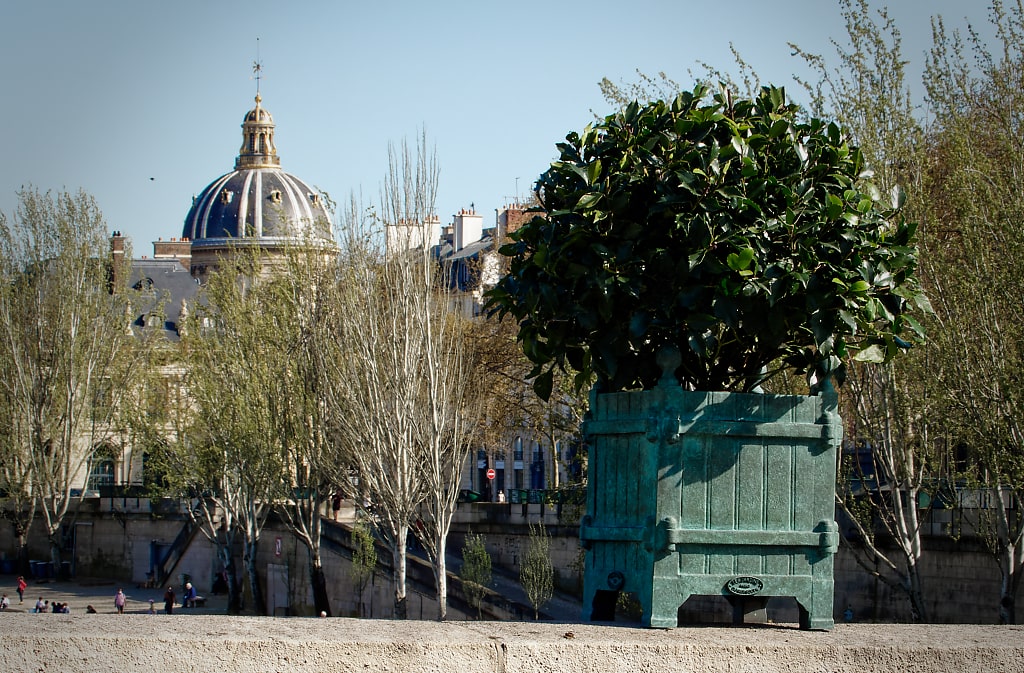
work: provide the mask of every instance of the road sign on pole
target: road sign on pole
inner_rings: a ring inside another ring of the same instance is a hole
[[[491,468],[487,470],[486,474],[487,480],[491,480],[495,479],[496,474],[494,469],[492,468]]]

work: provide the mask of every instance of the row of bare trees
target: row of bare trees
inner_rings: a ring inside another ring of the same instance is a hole
[[[211,276],[185,328],[181,343],[188,408],[175,415],[181,421],[165,453],[165,469],[174,488],[191,495],[193,520],[220,551],[233,586],[234,565],[229,555],[237,534],[241,539],[244,570],[256,612],[265,610],[255,553],[269,512],[277,510],[307,549],[316,611],[331,612],[320,552],[321,515],[339,488],[364,508],[379,538],[390,551],[394,570],[395,616],[406,616],[406,544],[412,534],[422,542],[434,569],[440,618],[447,612],[447,537],[468,453],[480,427],[482,391],[473,332],[463,314],[450,310],[452,286],[428,245],[438,177],[435,159],[422,140],[393,150],[379,205],[368,209],[352,199],[339,215],[337,241],[311,237],[270,254],[240,249]]]
[[[94,201],[86,195],[21,192],[20,208],[10,219],[0,213],[0,446],[0,482],[24,557],[28,532],[38,514],[44,516],[54,560],[59,566],[63,532],[91,468],[100,457],[120,459],[125,483],[143,455],[151,494],[182,497],[193,526],[213,544],[228,578],[229,609],[241,608],[240,578],[244,574],[255,612],[266,611],[257,556],[263,529],[272,512],[283,519],[307,550],[315,610],[331,612],[320,547],[323,512],[340,489],[357,502],[392,557],[396,616],[406,615],[406,543],[414,534],[433,565],[441,620],[447,614],[447,539],[470,447],[483,442],[506,443],[511,435],[538,432],[555,448],[563,435],[575,434],[564,400],[558,415],[539,409],[524,380],[525,365],[508,327],[469,318],[458,306],[457,288],[430,247],[438,171],[435,157],[422,138],[390,150],[390,167],[377,204],[366,208],[353,197],[338,216],[336,237],[323,237],[330,223],[314,223],[319,233],[271,251],[240,245],[219,264],[179,322],[180,342],[173,344],[133,321],[142,305],[159,314],[161,298],[143,285],[129,288],[130,254],[112,256],[104,221]],[[544,419],[535,429],[526,421],[534,416]],[[233,556],[238,545],[243,549],[240,565]]]

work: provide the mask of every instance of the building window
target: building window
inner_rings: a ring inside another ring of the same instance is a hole
[[[102,487],[114,486],[115,463],[112,457],[105,453],[99,453],[92,459],[87,485],[87,490],[98,490]]]

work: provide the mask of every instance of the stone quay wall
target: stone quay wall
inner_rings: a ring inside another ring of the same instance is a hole
[[[638,671],[724,673],[799,671],[842,673],[961,673],[965,671],[1024,672],[1024,627],[840,624],[833,632],[806,632],[780,627],[759,628],[639,629],[602,625],[508,622],[432,622],[338,619],[288,619],[186,615],[43,615],[0,613],[0,657],[9,673],[123,671],[238,673],[274,671],[280,673],[433,672],[486,673],[579,672],[624,673]]]

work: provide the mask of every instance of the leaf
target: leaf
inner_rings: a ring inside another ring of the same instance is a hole
[[[881,346],[874,344],[862,350],[855,355],[854,359],[861,362],[880,364],[886,361],[885,351]]]
[[[576,209],[579,210],[584,211],[593,209],[604,197],[604,195],[599,193],[585,193],[579,200],[576,205]]]
[[[727,263],[730,268],[735,271],[742,271],[747,270],[750,266],[755,254],[753,248],[749,247],[739,250],[739,253],[730,253],[727,257]]]
[[[871,284],[866,281],[862,279],[856,281],[849,287],[850,291],[856,294],[862,294],[866,292],[871,288]]]
[[[545,402],[549,400],[553,386],[553,368],[550,368],[539,375],[534,379],[532,387],[535,393]]]

